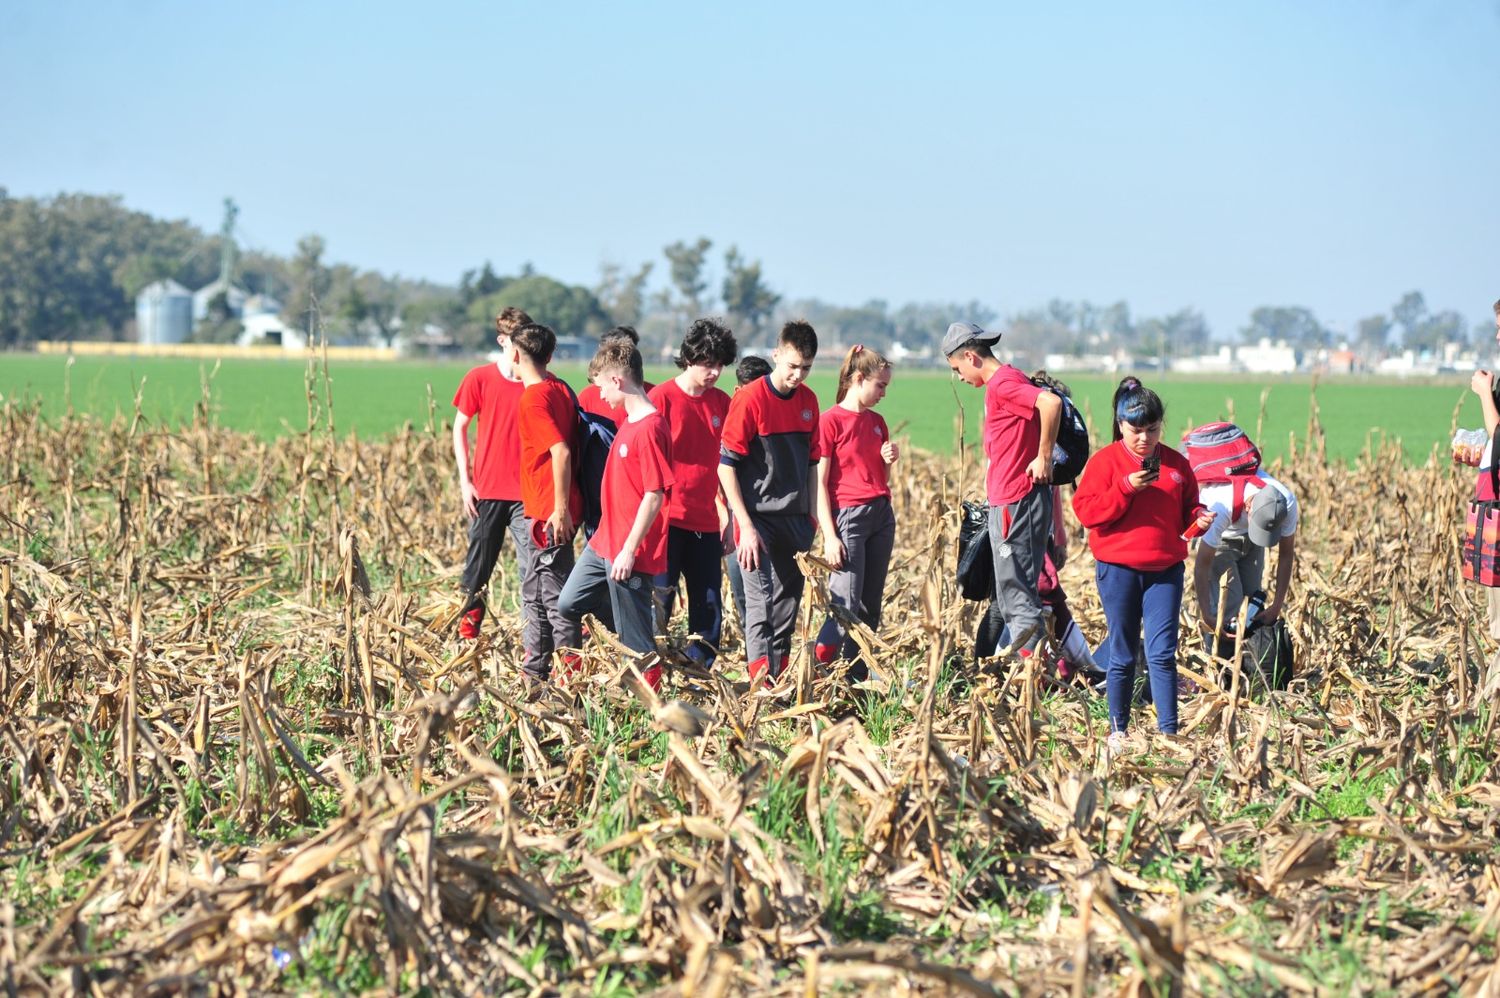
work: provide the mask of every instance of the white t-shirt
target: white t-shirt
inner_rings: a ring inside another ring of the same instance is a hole
[[[1297,500],[1290,490],[1263,470],[1258,470],[1254,480],[1245,483],[1241,515],[1231,523],[1234,485],[1230,483],[1213,484],[1200,487],[1200,502],[1215,512],[1214,525],[1202,536],[1202,543],[1215,548],[1219,547],[1223,539],[1242,539],[1248,536],[1248,523],[1250,500],[1263,488],[1275,488],[1285,497],[1287,509],[1281,532],[1282,538],[1292,536],[1296,531],[1299,515]]]

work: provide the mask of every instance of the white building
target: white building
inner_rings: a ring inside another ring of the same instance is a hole
[[[1283,340],[1273,343],[1267,338],[1262,338],[1257,344],[1238,347],[1236,358],[1243,370],[1252,373],[1270,374],[1295,372],[1298,367],[1297,351]]]
[[[194,322],[202,322],[207,315],[210,303],[220,294],[224,294],[229,314],[236,317],[242,315],[246,301],[249,296],[247,292],[225,281],[218,279],[192,293],[192,314]]]
[[[167,279],[155,282],[142,289],[136,299],[137,341],[142,344],[169,344],[186,342],[192,330],[192,317],[193,297],[183,286],[172,280]]]
[[[245,317],[243,321],[243,331],[235,342],[240,346],[263,347],[278,347],[290,351],[301,351],[307,349],[307,337],[305,333],[285,323],[279,316],[271,314],[260,314]]]

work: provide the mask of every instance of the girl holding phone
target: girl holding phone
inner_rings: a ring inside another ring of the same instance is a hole
[[[1165,408],[1159,396],[1134,377],[1126,377],[1114,392],[1113,442],[1090,456],[1072,500],[1079,522],[1089,530],[1089,543],[1096,560],[1096,578],[1109,630],[1104,649],[1111,732],[1108,745],[1115,753],[1123,747],[1133,696],[1136,655],[1144,632],[1151,695],[1161,732],[1174,735],[1178,729],[1176,650],[1187,552],[1186,531],[1201,532],[1213,523],[1213,514],[1199,503],[1197,482],[1188,460],[1177,451],[1160,443]]]

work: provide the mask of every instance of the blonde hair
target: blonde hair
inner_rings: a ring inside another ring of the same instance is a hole
[[[860,344],[855,344],[846,354],[839,371],[837,390],[835,402],[840,402],[844,399],[856,373],[867,379],[876,376],[883,370],[889,369],[893,366],[883,355]]]

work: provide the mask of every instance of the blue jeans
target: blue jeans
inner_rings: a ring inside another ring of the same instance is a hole
[[[1096,562],[1096,579],[1109,631],[1102,650],[1107,660],[1107,699],[1112,731],[1127,730],[1134,688],[1135,662],[1143,631],[1151,695],[1161,732],[1175,734],[1178,726],[1176,657],[1180,611],[1184,581],[1183,562],[1155,572],[1140,571],[1116,564]]]

